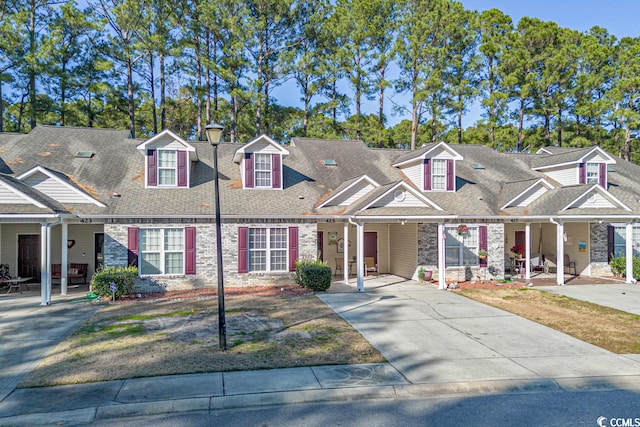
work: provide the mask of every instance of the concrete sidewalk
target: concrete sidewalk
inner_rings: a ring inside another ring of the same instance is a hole
[[[631,313],[640,315],[640,284],[614,283],[616,284],[602,284],[571,286],[541,286],[535,288],[545,291],[581,300],[586,301]]]
[[[382,399],[424,398],[459,394],[520,393],[626,389],[640,392],[640,356],[614,354],[506,312],[486,306],[448,291],[438,291],[433,285],[422,285],[393,276],[382,276],[365,282],[366,293],[359,293],[351,286],[332,286],[331,292],[319,296],[364,335],[387,359],[389,363],[362,365],[308,367],[285,369],[185,375],[131,379],[78,385],[13,390],[18,380],[44,355],[51,344],[73,328],[72,324],[89,315],[95,306],[62,302],[41,309],[32,303],[20,308],[29,322],[36,325],[65,324],[65,329],[45,328],[21,329],[18,323],[9,321],[7,306],[0,305],[0,323],[3,339],[8,324],[25,347],[47,331],[52,333],[45,342],[32,349],[25,365],[14,369],[14,379],[5,378],[5,394],[0,396],[0,425],[21,425],[87,424],[99,420],[183,412],[207,412],[221,409],[308,402]],[[9,348],[21,342],[17,340],[0,346],[3,361]]]

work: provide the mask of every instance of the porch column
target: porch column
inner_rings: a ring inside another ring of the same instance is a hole
[[[525,223],[525,266],[524,264],[525,272],[525,276],[524,276],[526,280],[530,280],[531,276],[530,272],[531,268],[531,223]]]
[[[356,261],[357,269],[357,286],[359,292],[364,292],[364,223],[360,222],[357,225],[357,257]]]
[[[557,241],[556,258],[557,274],[556,272],[557,280],[557,285],[561,286],[565,286],[564,277],[564,226],[562,222],[558,222],[556,226],[556,235]]]
[[[632,283],[634,278],[633,275],[633,241],[632,243],[633,235],[633,223],[627,223],[625,229],[625,250],[626,272],[625,276],[626,278],[625,283]]]
[[[438,223],[438,236],[437,240],[438,256],[438,289],[443,290],[447,289],[446,280],[446,274],[445,251],[445,228],[443,223]]]
[[[68,224],[63,222],[61,225],[61,277],[61,295],[67,295],[68,263],[68,249],[67,245],[68,237]]]
[[[347,284],[349,283],[349,252],[348,248],[349,236],[349,223],[345,222],[343,227],[344,251],[343,256],[344,254],[343,261],[343,273],[344,283]]]
[[[50,303],[51,290],[50,286],[51,284],[49,277],[47,265],[48,261],[48,252],[50,247],[49,242],[49,229],[46,223],[41,223],[41,234],[40,238],[41,248],[40,261],[41,259],[40,267],[41,273],[40,277],[41,287],[41,305],[49,305]]]

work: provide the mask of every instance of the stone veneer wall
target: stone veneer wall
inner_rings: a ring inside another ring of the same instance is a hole
[[[216,248],[216,235],[215,224],[208,222],[199,222],[163,223],[156,220],[152,222],[141,222],[105,224],[104,258],[106,266],[126,266],[128,261],[128,227],[185,227],[192,226],[196,227],[196,275],[156,276],[137,278],[136,291],[147,292],[166,290],[190,289],[208,287],[217,287]],[[273,223],[279,226],[298,226],[299,259],[316,259],[316,223],[294,223],[275,221],[267,223],[222,223],[222,234],[224,281],[225,285],[236,286],[287,284],[293,283],[290,272],[272,273],[238,273],[238,226],[263,227]]]
[[[612,274],[608,261],[608,241],[607,224],[603,223],[601,224],[595,223],[590,225],[590,272],[591,276],[611,276]]]
[[[487,225],[488,253],[488,264],[487,268],[471,267],[471,270],[466,272],[464,267],[453,267],[447,268],[446,275],[446,280],[464,280],[469,278],[464,276],[471,274],[471,277],[477,280],[486,280],[504,277],[504,224],[500,223],[493,224],[473,224],[474,226],[479,225]],[[434,272],[433,276],[436,281],[439,278],[438,273],[438,251],[437,247],[438,231],[438,224],[430,223],[418,224],[418,265]]]

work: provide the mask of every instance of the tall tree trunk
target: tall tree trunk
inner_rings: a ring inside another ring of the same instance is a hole
[[[2,82],[2,74],[0,74],[0,132],[4,132],[4,105],[2,87],[3,83]]]
[[[201,51],[200,41],[197,34],[194,39],[196,74],[196,88],[195,88],[197,117],[196,118],[196,140],[203,140],[204,138],[202,118],[203,118],[202,91],[202,72]]]
[[[490,143],[491,147],[495,147],[495,106],[493,101],[494,85],[493,59],[494,57],[489,57],[489,74],[488,78],[489,82],[489,91],[488,96],[490,101],[489,104],[489,118],[488,116],[489,125]]]
[[[213,74],[213,109],[215,113],[215,121],[219,124],[218,109],[218,73],[217,68]],[[213,64],[217,64],[218,59],[217,58],[217,40],[214,36],[213,51]]]
[[[256,114],[256,136],[260,135],[262,131],[262,94],[261,90],[264,83],[263,76],[264,76],[263,65],[263,60],[264,44],[263,35],[261,31],[258,42],[258,56],[256,62],[257,79],[258,83],[257,91]]]
[[[19,108],[18,120],[17,131],[19,134],[22,130],[22,123],[25,107],[25,99],[28,95],[28,91],[27,93],[22,95]]]
[[[230,136],[230,140],[231,144],[236,142],[237,112],[237,101],[236,96],[231,96],[230,122],[231,122]]]
[[[526,102],[523,98],[520,98],[519,116],[518,129],[518,140],[517,145],[515,151],[519,153],[522,149],[524,142],[524,136],[523,129],[524,117]]]
[[[134,98],[133,75],[133,61],[129,58],[126,63],[127,65],[127,81],[128,103],[129,122],[131,137],[135,139],[135,107]]]
[[[457,114],[457,124],[458,144],[462,144],[462,117],[463,113],[462,108],[462,95],[458,93],[458,98],[459,106]]]
[[[628,161],[630,161],[631,157],[630,158],[631,148],[631,140],[632,142],[631,130],[629,122],[629,120],[627,120],[625,124],[625,140],[623,152],[623,158]]]
[[[166,127],[166,88],[165,65],[165,57],[163,53],[159,54],[160,92],[160,106],[161,128],[163,131]]]
[[[31,63],[29,65],[29,88],[30,110],[30,125],[31,129],[35,128],[36,124],[36,82],[35,84],[36,74],[35,70],[36,62],[36,37],[35,22],[36,6],[34,1],[32,1],[29,22],[29,47]]]
[[[356,67],[357,79],[355,99],[356,107],[356,140],[359,141],[361,140],[361,126],[362,128],[361,119],[361,98],[362,94],[361,73],[360,69],[361,57],[359,51],[356,57]]]
[[[211,69],[209,65],[212,63],[211,54],[211,34],[208,29],[205,36],[206,48],[206,57],[208,61],[206,68],[205,79],[205,116],[207,124],[211,123]]]
[[[338,105],[337,96],[337,79],[335,75],[334,74],[332,85],[332,103],[333,101],[332,110],[332,114],[333,126],[334,132],[338,133],[337,114],[337,103]]]
[[[60,86],[60,92],[61,96],[60,105],[60,126],[65,126],[66,99],[67,76],[66,69],[66,65],[67,65],[65,61],[63,61],[62,66],[62,72]]]
[[[87,127],[92,128],[94,124],[94,116],[92,106],[92,98],[90,93],[89,92],[88,98],[86,102],[87,108]]]
[[[562,108],[559,107],[558,112],[558,138],[557,142],[559,147],[562,146]]]
[[[386,66],[381,66],[380,71],[379,94],[379,123],[382,128],[384,128],[384,121],[385,123],[384,116],[384,78],[386,70]]]
[[[417,142],[417,133],[419,124],[418,115],[419,102],[417,99],[418,88],[417,85],[418,74],[415,67],[414,69],[412,79],[412,122],[411,133],[410,150],[415,150]]]
[[[302,122],[303,128],[303,134],[306,138],[308,129],[308,123],[310,103],[309,90],[309,81],[308,77],[305,77],[304,83],[302,86],[302,91],[304,99],[303,116]]]
[[[153,131],[154,135],[158,133],[158,121],[156,105],[155,82],[155,73],[154,69],[155,63],[155,59],[154,55],[150,53],[149,55],[150,75],[150,85],[151,105],[152,109]]]

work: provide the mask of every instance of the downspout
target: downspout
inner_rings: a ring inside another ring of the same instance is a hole
[[[44,234],[43,238],[44,240],[41,245],[41,253],[42,257],[41,264],[41,275],[40,279],[41,283],[41,305],[51,305],[51,261],[51,227],[60,224],[63,220],[59,216],[55,222],[42,224],[42,228],[44,228]]]

